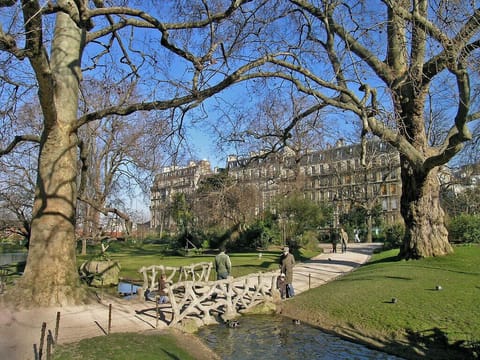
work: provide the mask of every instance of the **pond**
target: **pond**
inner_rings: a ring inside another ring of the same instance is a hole
[[[223,359],[236,359],[249,360],[260,359],[264,360],[295,359],[323,359],[334,360],[343,359],[347,360],[356,359],[360,360],[367,359],[392,360],[401,358],[368,348],[362,345],[350,342],[324,332],[307,324],[297,324],[290,319],[280,316],[258,315],[249,315],[238,318],[239,326],[231,328],[225,325],[204,326],[198,331],[197,336]]]
[[[11,264],[13,264],[26,261],[27,256],[27,252],[19,252],[15,253],[0,253],[0,266]]]

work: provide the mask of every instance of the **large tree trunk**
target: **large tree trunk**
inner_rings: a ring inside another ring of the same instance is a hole
[[[413,171],[406,160],[401,158],[402,168],[402,184],[401,211],[405,224],[405,236],[399,256],[405,259],[417,259],[425,257],[445,255],[454,251],[448,241],[448,233],[444,223],[444,212],[440,205],[439,194],[440,188],[439,181],[437,177],[438,170],[434,169],[426,175]]]
[[[77,117],[80,74],[80,64],[82,45],[82,32],[71,20],[68,15],[60,12],[57,17],[56,29],[52,46],[52,56],[49,67],[42,63],[33,63],[39,79],[39,94],[44,116],[44,127],[42,135],[38,165],[38,171],[31,230],[30,246],[25,271],[12,294],[21,305],[38,306],[62,306],[77,303],[84,298],[82,289],[79,285],[79,277],[76,262],[75,215],[77,192],[77,136],[74,128]]]

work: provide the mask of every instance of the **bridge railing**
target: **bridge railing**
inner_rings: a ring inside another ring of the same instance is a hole
[[[166,280],[169,284],[185,281],[208,281],[213,266],[213,262],[203,262],[180,267],[176,267],[160,265],[153,265],[146,267],[142,267],[139,271],[143,276],[143,282],[142,289],[152,291],[157,290],[158,284],[158,278],[163,272],[166,276]]]
[[[268,300],[273,300],[276,289],[276,280],[277,274],[269,273],[256,273],[237,278],[232,277],[227,279],[215,281],[185,281],[175,283],[168,287],[169,297],[172,309],[172,320],[170,326],[177,324],[187,317],[197,317],[205,324],[215,323],[217,321],[213,317],[213,313],[222,314],[227,318],[235,317],[240,311],[245,310]]]

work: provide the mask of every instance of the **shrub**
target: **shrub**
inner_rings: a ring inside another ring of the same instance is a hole
[[[384,248],[387,249],[395,249],[400,248],[400,247],[402,243],[405,232],[405,230],[404,225],[400,224],[396,223],[398,224],[393,224],[386,227],[385,230],[385,235]]]
[[[449,241],[452,242],[479,243],[480,243],[480,216],[478,215],[462,214],[453,218],[452,218],[447,226],[449,233]]]
[[[305,249],[309,251],[318,251],[319,238],[320,234],[316,231],[310,230],[306,230],[303,234],[300,241],[300,246]]]

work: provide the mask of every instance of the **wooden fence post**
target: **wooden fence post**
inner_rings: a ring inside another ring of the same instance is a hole
[[[46,324],[47,326],[46,322],[43,322],[42,325],[41,330],[41,334],[39,348],[39,355],[38,359],[41,360],[42,358],[44,339],[45,341]]]
[[[60,320],[60,312],[57,312],[56,322],[55,333],[54,339],[55,345],[58,341],[59,328]]]
[[[108,323],[108,330],[107,334],[109,335],[111,330],[112,312],[112,304],[109,304],[109,308]]]
[[[157,296],[155,297],[156,307],[156,323],[155,328],[159,327],[158,326],[159,318],[159,297]]]
[[[51,359],[51,355],[53,342],[53,337],[51,333],[51,331],[50,330],[47,336],[47,354],[46,359],[49,360]]]

